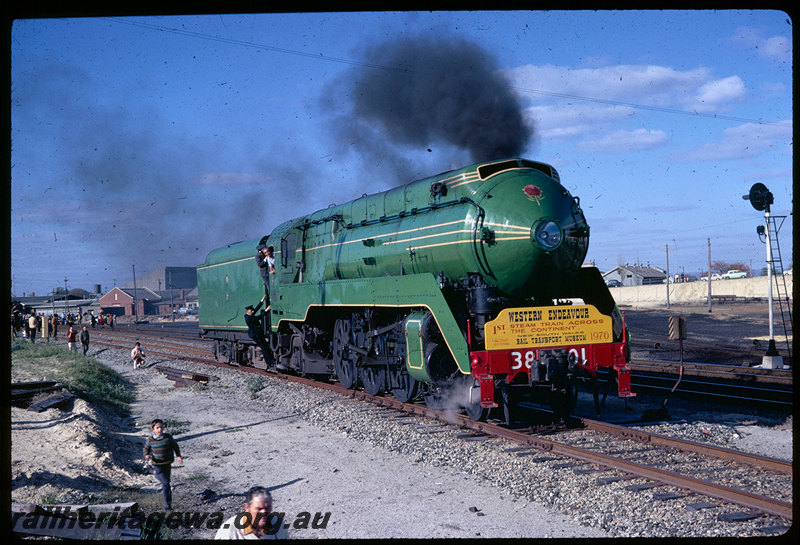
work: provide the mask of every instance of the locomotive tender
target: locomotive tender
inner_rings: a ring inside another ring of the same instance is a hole
[[[619,397],[635,396],[630,390],[628,337],[622,316],[596,267],[581,267],[588,249],[589,229],[578,200],[563,187],[553,166],[523,159],[508,159],[465,167],[357,199],[282,223],[270,235],[214,249],[198,269],[200,335],[215,340],[216,356],[235,363],[265,368],[277,365],[298,374],[337,379],[346,388],[364,387],[370,394],[390,393],[403,402],[422,396],[428,405],[441,408],[454,403],[474,419],[484,419],[491,408],[501,407],[507,416],[519,394],[541,393],[563,415],[573,407],[580,377],[593,381],[602,369],[616,382]],[[244,319],[245,306],[258,302],[266,291],[254,259],[259,243],[275,246],[275,271],[269,278],[269,307],[263,327],[273,361],[266,361],[248,335]]]

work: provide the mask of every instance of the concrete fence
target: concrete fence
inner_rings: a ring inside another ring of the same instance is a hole
[[[768,278],[764,276],[751,278],[711,281],[712,304],[725,300],[755,300],[759,299],[764,301],[768,300]],[[667,284],[633,286],[610,288],[611,293],[618,305],[623,306],[649,308],[666,306],[667,296]],[[669,284],[669,304],[707,304],[708,290],[708,283],[701,281],[683,283]],[[793,298],[793,284],[792,275],[784,276],[789,297]],[[777,293],[775,289],[773,279],[773,297],[777,298]],[[779,282],[784,281],[778,277]]]

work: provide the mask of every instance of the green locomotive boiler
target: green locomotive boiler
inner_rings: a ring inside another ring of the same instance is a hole
[[[621,316],[597,268],[581,267],[588,249],[589,229],[579,203],[560,183],[557,171],[549,165],[520,158],[472,165],[350,201],[285,222],[267,236],[214,249],[197,269],[199,292],[199,323],[203,337],[215,340],[217,357],[231,362],[265,368],[275,366],[303,375],[334,378],[347,388],[362,387],[371,394],[390,393],[405,402],[422,396],[430,407],[457,405],[478,420],[495,406],[509,411],[516,394],[540,393],[563,413],[573,407],[578,377],[595,378],[602,368],[611,372],[620,396],[630,396],[628,336]],[[266,359],[247,334],[245,307],[259,301],[266,291],[254,257],[259,243],[275,248],[275,272],[269,275],[269,306],[262,325],[268,346]]]

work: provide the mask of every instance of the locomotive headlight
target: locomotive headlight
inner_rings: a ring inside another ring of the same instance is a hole
[[[546,251],[551,251],[556,249],[560,244],[563,239],[563,232],[560,226],[555,221],[547,219],[543,219],[536,224],[533,235],[536,243]]]

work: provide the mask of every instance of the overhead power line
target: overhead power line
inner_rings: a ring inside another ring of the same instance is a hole
[[[633,108],[667,113],[710,118],[715,119],[770,125],[783,125],[787,122],[782,122],[766,121],[748,118],[724,115],[720,114],[681,110],[673,108],[662,107],[646,105],[596,98],[532,89],[516,87],[512,87],[515,91],[560,98],[620,106],[625,106]]]
[[[408,71],[405,69],[350,59],[328,56],[321,53],[313,53],[263,44],[217,36],[135,20],[120,18],[105,18],[112,22],[134,26],[156,31],[165,32],[244,47],[260,49],[318,60],[391,71]],[[549,91],[511,86],[517,92],[588,102],[621,106],[664,113],[756,124],[780,126],[786,122],[767,121],[749,118],[682,110],[671,108],[639,104]]]

